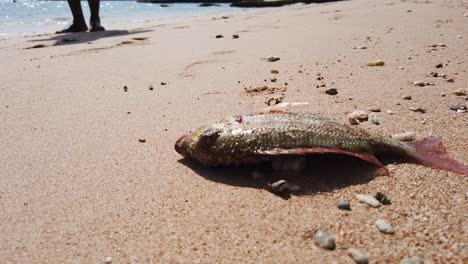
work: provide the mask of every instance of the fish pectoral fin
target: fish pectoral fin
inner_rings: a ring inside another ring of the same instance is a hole
[[[284,102],[276,105],[271,106],[264,108],[264,109],[254,113],[257,114],[262,114],[280,112],[287,112],[289,108],[296,107],[307,105],[310,103],[306,102]]]
[[[300,148],[288,149],[274,148],[276,149],[256,151],[256,153],[260,155],[271,155],[275,156],[286,155],[297,155],[318,154],[329,153],[346,155],[358,158],[365,161],[373,164],[381,168],[384,168],[387,174],[389,175],[389,172],[385,165],[380,162],[374,155],[366,153],[354,152],[339,149],[325,148]]]

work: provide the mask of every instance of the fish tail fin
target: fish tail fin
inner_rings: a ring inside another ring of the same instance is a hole
[[[440,137],[432,137],[419,141],[408,143],[414,148],[415,152],[412,156],[423,164],[427,166],[444,170],[459,173],[463,175],[468,175],[468,166],[464,164],[453,159],[449,158],[445,156],[446,152],[441,143],[443,139]]]

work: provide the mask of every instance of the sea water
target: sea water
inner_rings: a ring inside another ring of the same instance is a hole
[[[17,34],[30,34],[52,32],[62,29],[71,24],[72,20],[72,16],[67,1],[14,0],[0,0],[0,36],[7,36]],[[138,3],[135,1],[101,1],[100,6],[100,12],[101,22],[106,28],[118,27],[119,25],[138,22],[153,21],[160,21],[175,18],[201,15],[203,14],[231,12],[237,8],[232,8],[227,4],[220,4],[219,6],[201,7],[195,3],[183,3],[171,4],[167,7],[162,7],[161,4],[151,3]],[[89,20],[89,9],[87,1],[81,1],[82,7],[87,23]]]

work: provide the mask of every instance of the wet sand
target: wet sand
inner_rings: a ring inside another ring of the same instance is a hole
[[[420,256],[427,263],[462,263],[467,261],[466,176],[407,163],[389,166],[391,176],[386,176],[371,165],[348,158],[326,155],[312,160],[306,176],[268,176],[263,179],[253,179],[249,169],[208,169],[182,158],[173,148],[177,138],[190,129],[229,115],[253,112],[276,100],[310,102],[306,110],[348,122],[348,114],[354,110],[379,107],[380,126],[365,121],[358,126],[387,135],[415,130],[418,139],[442,135],[448,156],[468,164],[468,114],[450,110],[452,104],[467,104],[466,97],[453,94],[457,88],[467,89],[468,5],[462,1],[387,1],[355,0],[318,5],[302,5],[246,11],[234,14],[202,17],[159,24],[148,23],[105,32],[6,38],[0,42],[0,218],[0,262],[27,263],[35,262],[112,263],[233,263],[353,263],[345,249],[357,248],[367,253],[372,263],[397,263],[405,257]],[[302,190],[289,196],[278,196],[268,191],[268,184],[281,178],[299,184]],[[391,200],[391,205],[372,208],[357,201],[356,194],[373,194],[383,191]],[[314,245],[313,234],[318,228],[325,230],[337,241],[333,252]],[[385,219],[396,229],[393,235],[380,233],[374,224],[377,219]],[[342,198],[351,202],[351,211],[339,210],[334,203]],[[366,66],[372,60],[384,60],[384,66]],[[435,83],[422,87],[413,85],[415,81]],[[429,76],[434,71],[448,75],[444,78]],[[412,106],[424,108],[426,113],[410,111]],[[336,88],[339,94],[329,95],[324,91]],[[280,60],[268,63],[268,56],[278,56]],[[403,100],[409,94],[413,100]]]

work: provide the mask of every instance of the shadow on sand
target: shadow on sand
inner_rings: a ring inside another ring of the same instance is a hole
[[[206,167],[195,161],[187,159],[181,159],[179,162],[195,171],[199,175],[211,181],[235,186],[271,190],[269,184],[282,179],[300,186],[301,190],[291,194],[299,196],[331,191],[353,185],[365,184],[372,180],[379,175],[385,175],[384,170],[379,170],[376,166],[355,158],[343,155],[329,154],[317,155],[307,156],[307,167],[303,173],[273,172],[271,169],[271,163],[266,163],[262,165],[241,167],[237,168],[231,167],[212,168]],[[256,170],[262,171],[264,178],[256,179],[252,178],[252,172]],[[287,199],[290,197],[291,193],[282,193],[277,196]]]
[[[91,42],[104,38],[124,36],[129,36],[131,35],[145,33],[153,31],[154,30],[106,30],[108,31],[94,32],[84,32],[64,34],[56,34],[49,38],[45,38],[37,39],[30,40],[30,42],[44,42],[55,41],[51,46],[67,45],[84,43]],[[142,37],[140,38],[136,38],[136,40],[144,40],[148,38]]]

